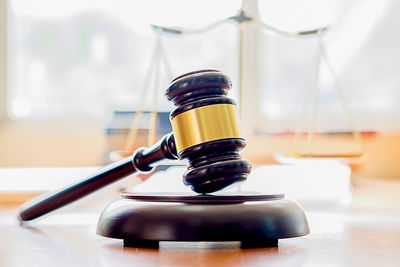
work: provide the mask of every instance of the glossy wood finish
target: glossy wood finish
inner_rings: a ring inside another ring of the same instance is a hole
[[[353,206],[345,210],[336,210],[325,208],[306,212],[311,228],[311,235],[293,239],[281,240],[278,247],[258,249],[239,249],[236,243],[188,243],[162,244],[160,250],[148,249],[124,248],[121,241],[100,237],[95,234],[98,213],[77,212],[73,214],[59,213],[24,227],[19,227],[16,218],[17,209],[7,206],[0,207],[0,266],[42,266],[160,266],[277,266],[281,267],[290,266],[399,266],[400,260],[400,193],[400,181],[361,180],[355,185]]]
[[[140,148],[135,151],[132,156],[126,158],[112,164],[109,164],[90,176],[78,182],[56,191],[41,195],[30,200],[22,205],[18,218],[22,221],[27,221],[35,219],[82,198],[104,187],[122,179],[136,172],[146,172],[150,171],[154,168],[153,164],[165,159],[177,159],[174,138],[171,132],[166,135],[150,148]]]
[[[198,193],[211,193],[222,189],[234,183],[244,181],[251,170],[251,163],[241,158],[239,152],[246,146],[243,138],[228,138],[205,141],[189,147],[177,153],[175,141],[173,133],[169,133],[150,148],[139,148],[131,156],[113,164],[106,166],[98,172],[76,183],[51,193],[39,196],[27,202],[21,207],[21,211],[18,217],[20,221],[27,221],[35,219],[73,202],[125,177],[136,172],[149,172],[155,167],[152,165],[163,159],[185,158],[189,158],[189,167],[183,178],[185,184],[191,186],[192,190]],[[233,100],[226,97],[227,93],[231,86],[230,78],[217,71],[211,70],[201,70],[196,72],[187,73],[173,80],[168,89],[166,95],[177,107],[171,114],[171,118],[182,112],[198,107],[198,105],[203,106],[227,103],[234,104]],[[204,131],[207,125],[202,125],[198,131]],[[238,127],[236,124],[224,126]],[[176,131],[181,129],[173,129]]]
[[[155,202],[162,203],[166,202],[170,203],[193,204],[241,204],[245,202],[254,202],[283,199],[285,194],[273,194],[269,195],[252,193],[228,194],[226,192],[223,194],[221,193],[217,195],[216,194],[204,195],[185,194],[159,193],[135,193],[125,192],[121,194],[121,199],[128,199],[137,201],[150,202]]]
[[[102,212],[97,228],[97,234],[107,237],[123,239],[126,246],[145,248],[158,248],[161,241],[241,241],[241,248],[258,248],[274,246],[278,245],[278,239],[299,237],[309,234],[309,228],[307,220],[303,211],[297,203],[286,199],[281,195],[261,195],[215,196],[173,197],[162,195],[152,197],[140,195],[135,200],[135,194],[131,194],[128,198],[124,198],[111,202]],[[237,201],[247,201],[243,203]]]
[[[251,166],[250,162],[242,158],[239,153],[243,150],[246,144],[244,139],[240,137],[233,137],[237,135],[216,139],[212,138],[209,141],[197,142],[193,145],[178,151],[179,158],[188,158],[189,162],[188,170],[184,175],[183,180],[186,185],[190,186],[193,191],[200,193],[210,193],[218,191],[233,184],[245,181],[248,175],[251,171]],[[230,78],[219,71],[209,69],[192,72],[181,75],[172,81],[166,91],[167,98],[174,103],[176,107],[170,114],[171,121],[176,119],[184,113],[189,112],[195,109],[208,107],[218,105],[231,105],[235,108],[236,102],[227,95],[232,86]],[[202,132],[207,132],[207,127],[211,127],[208,130],[219,127],[221,123],[213,125],[212,120],[206,120],[208,124],[201,126],[198,119],[193,119],[192,123],[198,124],[195,128],[200,128]],[[226,127],[233,127],[226,132],[238,132],[236,123],[227,123]],[[178,124],[172,123],[174,134],[179,131],[184,131],[184,129],[175,129]],[[179,143],[179,137],[175,140]],[[185,147],[178,144],[177,147]]]

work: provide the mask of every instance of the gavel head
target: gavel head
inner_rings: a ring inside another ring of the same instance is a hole
[[[166,91],[167,98],[175,104],[176,108],[171,112],[170,117],[178,155],[182,159],[188,159],[189,167],[183,178],[185,184],[191,186],[192,190],[199,193],[209,193],[217,191],[235,183],[244,181],[251,170],[251,164],[239,155],[246,145],[245,141],[240,135],[235,101],[227,96],[232,85],[230,78],[216,70],[202,70],[181,75],[173,80]]]

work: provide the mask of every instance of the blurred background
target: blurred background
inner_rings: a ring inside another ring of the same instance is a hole
[[[130,149],[147,144],[152,127],[157,126],[156,137],[170,130],[168,114],[172,107],[165,99],[164,92],[171,78],[189,71],[205,68],[219,69],[232,78],[234,89],[232,95],[239,100],[244,132],[248,143],[244,156],[255,164],[266,164],[279,162],[277,155],[296,155],[295,157],[342,157],[351,166],[353,177],[389,179],[400,178],[400,68],[400,18],[398,14],[400,2],[393,0],[359,0],[347,1],[287,0],[279,1],[185,0],[109,1],[75,0],[65,1],[35,0],[0,0],[0,167],[31,167],[98,166],[110,162],[110,152],[124,149],[135,115],[140,110],[144,112],[137,129],[135,141]],[[236,15],[241,8],[250,16],[256,17],[267,24],[287,32],[305,31],[328,26],[328,30],[317,37],[309,36],[292,38],[269,31],[250,23],[241,23],[232,19],[199,33],[195,31]],[[153,24],[194,31],[190,34],[159,34],[149,26]],[[319,41],[324,43],[325,61],[318,62]],[[309,148],[312,142],[312,151],[298,153],[298,147]],[[158,115],[156,123],[151,123],[151,113],[156,111]]]

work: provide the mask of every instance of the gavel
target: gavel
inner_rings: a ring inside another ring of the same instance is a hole
[[[167,99],[172,101],[176,107],[170,114],[170,119],[172,126],[172,132],[164,136],[155,144],[149,148],[139,148],[130,156],[122,160],[104,167],[94,174],[81,181],[53,193],[39,196],[27,202],[22,206],[18,217],[20,221],[27,221],[32,220],[81,198],[99,189],[137,172],[150,172],[158,162],[164,159],[188,159],[188,168],[183,177],[184,184],[190,186],[193,191],[202,194],[213,193],[236,183],[246,180],[252,168],[250,162],[242,158],[239,153],[243,150],[246,144],[244,139],[240,135],[235,101],[227,96],[232,86],[230,78],[219,71],[207,69],[184,74],[172,80],[166,92]]]

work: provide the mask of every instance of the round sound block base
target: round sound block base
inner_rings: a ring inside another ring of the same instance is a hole
[[[283,198],[283,195],[206,195],[191,196],[179,195],[155,195],[123,194],[121,199],[112,202],[105,208],[100,217],[97,228],[97,233],[102,236],[124,240],[124,246],[135,247],[158,248],[160,241],[241,241],[241,248],[251,248],[276,246],[279,239],[303,236],[309,233],[309,227],[304,213],[300,206],[294,202]]]
[[[161,241],[155,240],[140,240],[124,239],[123,241],[124,247],[146,248],[150,248],[157,249],[159,248],[159,242]],[[243,248],[259,248],[272,247],[276,247],[278,244],[278,239],[267,239],[269,240],[265,240],[259,241],[261,240],[253,241],[243,241],[242,239],[240,247]],[[216,242],[222,242],[220,241],[213,241]],[[222,241],[225,242],[230,242],[228,241]]]

